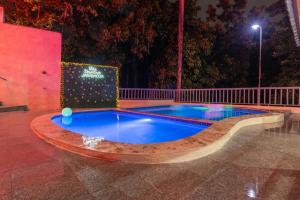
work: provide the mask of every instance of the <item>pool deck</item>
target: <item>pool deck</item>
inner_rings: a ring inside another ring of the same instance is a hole
[[[225,146],[218,151],[203,158],[183,163],[150,165],[119,162],[112,162],[80,156],[57,148],[39,139],[31,130],[30,123],[34,118],[53,111],[30,111],[22,112],[0,113],[0,200],[7,200],[132,200],[200,200],[243,200],[248,199],[271,200],[295,200],[300,199],[300,192],[299,188],[300,176],[300,115],[292,115],[286,119],[284,126],[279,128],[273,128],[263,125],[246,127],[242,129],[227,142]]]
[[[262,114],[240,116],[238,117],[228,118],[220,121],[198,120],[184,118],[188,121],[202,123],[209,123],[211,126],[195,135],[175,141],[151,144],[140,144],[138,145],[113,142],[104,140],[99,142],[92,147],[85,145],[82,135],[71,132],[56,125],[51,121],[51,117],[60,113],[54,113],[48,114],[38,117],[32,121],[31,126],[33,131],[42,139],[60,148],[71,152],[90,157],[115,161],[121,161],[133,163],[145,163],[149,164],[170,163],[186,162],[201,158],[213,153],[220,149],[242,128],[247,126],[263,124],[277,124],[284,121],[284,112],[276,109],[276,111]],[[168,118],[177,120],[183,118],[173,117],[166,117]],[[162,115],[148,114],[154,116],[160,116]],[[132,111],[124,111],[126,112],[135,113]]]

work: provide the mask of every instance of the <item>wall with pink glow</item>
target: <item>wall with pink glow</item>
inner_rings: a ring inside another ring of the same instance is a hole
[[[60,69],[61,53],[61,34],[59,33],[26,27],[13,25],[0,22],[0,100],[5,105],[28,105],[30,109],[58,109],[60,106],[60,83],[61,73]]]
[[[4,11],[3,7],[0,7],[0,24],[2,22],[3,24],[4,20]]]

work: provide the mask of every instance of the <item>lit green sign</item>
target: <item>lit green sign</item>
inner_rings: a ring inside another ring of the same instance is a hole
[[[86,69],[84,69],[83,74],[82,72],[81,78],[85,78],[98,79],[103,79],[104,77],[104,76],[101,71],[98,71],[96,67],[90,66]]]

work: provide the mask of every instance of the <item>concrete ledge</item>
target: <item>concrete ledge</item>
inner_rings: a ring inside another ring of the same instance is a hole
[[[6,112],[21,111],[28,111],[28,107],[26,105],[14,106],[1,106],[0,104],[0,112]]]
[[[174,100],[120,100],[119,107],[122,108],[142,107],[153,106],[167,105],[171,105],[174,104]]]
[[[200,148],[194,150],[189,153],[185,154],[174,159],[168,160],[163,163],[174,163],[191,161],[199,158],[204,157],[217,151],[221,149],[230,139],[232,137],[242,128],[249,126],[264,124],[270,124],[274,123],[283,122],[284,120],[284,114],[275,114],[268,116],[256,117],[245,119],[239,121],[231,127],[229,131],[224,136],[210,144]]]

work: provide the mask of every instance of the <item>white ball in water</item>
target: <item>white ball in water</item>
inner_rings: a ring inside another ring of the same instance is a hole
[[[62,112],[62,116],[67,117],[71,116],[72,114],[72,109],[67,107],[65,108],[63,108]]]

